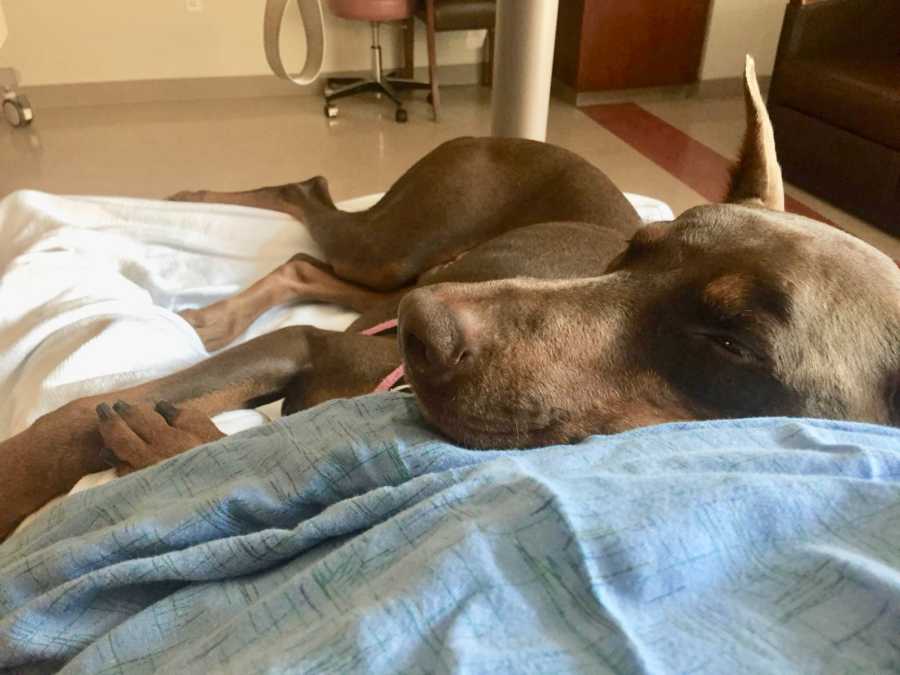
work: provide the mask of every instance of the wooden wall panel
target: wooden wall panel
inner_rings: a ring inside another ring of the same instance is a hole
[[[710,10],[711,0],[562,0],[557,37],[557,76],[578,91],[591,91],[685,84],[698,81]],[[577,67],[572,66],[573,52],[577,52]],[[580,31],[575,25],[580,19]]]

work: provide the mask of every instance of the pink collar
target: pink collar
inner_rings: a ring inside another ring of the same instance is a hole
[[[382,379],[373,392],[374,393],[389,391],[404,375],[404,366],[401,362],[399,366]],[[398,323],[398,319],[391,319],[361,331],[362,335],[375,335],[397,327]]]
[[[375,325],[359,332],[362,334],[370,336],[378,334],[397,327],[398,325],[398,319],[391,319]]]

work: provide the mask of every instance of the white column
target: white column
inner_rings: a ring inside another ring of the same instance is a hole
[[[492,103],[492,132],[493,136],[520,137],[543,141],[546,136],[557,17],[559,0],[498,0],[497,6]]]
[[[8,31],[7,24],[4,13],[3,8],[1,3],[0,5],[0,47],[2,47],[5,42],[8,35]]]

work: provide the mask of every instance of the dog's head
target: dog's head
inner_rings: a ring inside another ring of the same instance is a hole
[[[694,207],[674,221],[643,227],[602,277],[571,281],[512,280],[474,284],[440,284],[411,291],[400,306],[400,337],[409,379],[425,416],[448,436],[472,447],[525,447],[577,440],[593,433],[608,433],[665,421],[775,415],[810,416],[900,425],[900,271],[892,260],[867,244],[825,224],[783,212],[783,188],[769,122],[749,59],[745,78],[748,108],[748,131],[727,204]]]

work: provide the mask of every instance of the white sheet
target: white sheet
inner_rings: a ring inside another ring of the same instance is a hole
[[[25,191],[12,194],[0,202],[0,387],[0,439],[26,428],[36,417],[77,397],[120,388],[174,371],[208,356],[195,331],[175,313],[185,308],[202,306],[231,295],[299,252],[319,253],[304,227],[285,214],[242,207],[112,198],[68,197]],[[275,309],[260,318],[241,339],[246,339],[288,324],[309,323],[323,328],[344,329],[355,317],[355,313],[327,305],[309,304]],[[375,196],[343,205],[361,209],[376,200]]]
[[[239,291],[297,253],[321,254],[304,227],[286,214],[246,207],[98,197],[60,196],[21,190],[0,201],[0,392],[0,441],[24,429],[40,416],[78,397],[124,388],[183,368],[209,356],[197,334],[175,313],[186,308],[204,306]],[[358,315],[328,304],[300,304],[273,309],[258,319],[237,342],[289,325],[308,324],[341,331]],[[673,212],[657,199],[628,195],[646,221],[671,220]],[[228,433],[265,421],[260,414],[228,413],[214,420]],[[376,202],[381,195],[371,195],[339,204],[346,210],[364,209]]]

